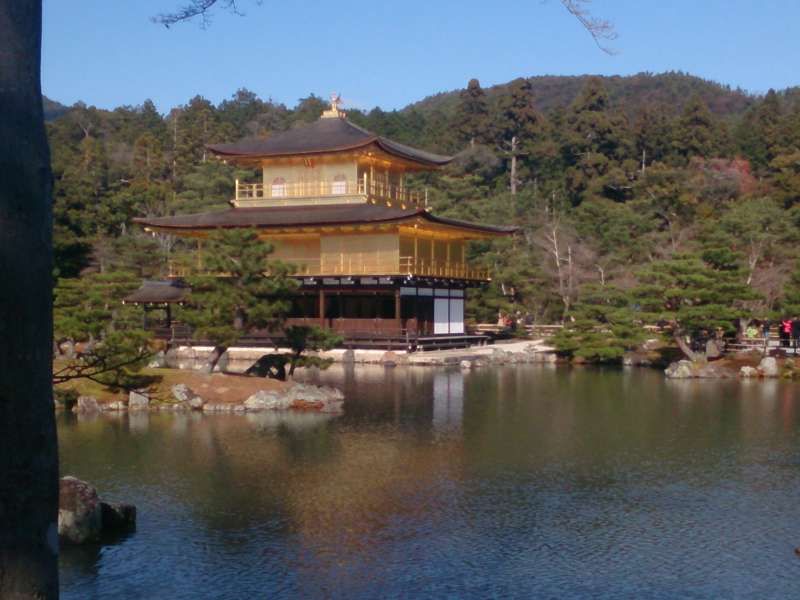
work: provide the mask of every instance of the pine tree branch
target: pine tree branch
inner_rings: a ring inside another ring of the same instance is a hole
[[[101,356],[96,356],[89,362],[83,364],[73,363],[66,366],[53,373],[52,380],[53,384],[60,384],[71,380],[83,378],[91,380],[99,383],[105,383],[94,378],[104,374],[118,371],[124,368],[138,363],[151,357],[154,354],[148,350],[142,349],[134,356],[124,360],[110,364],[106,363],[106,358]]]

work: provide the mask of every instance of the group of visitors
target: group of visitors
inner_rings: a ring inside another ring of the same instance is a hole
[[[784,318],[777,322],[780,346],[784,348],[793,348],[796,352],[800,344],[800,318]],[[745,331],[745,338],[752,340],[758,338],[760,333],[765,342],[769,340],[772,323],[768,320],[752,321]]]

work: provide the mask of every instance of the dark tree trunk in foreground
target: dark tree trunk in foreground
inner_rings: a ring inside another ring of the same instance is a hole
[[[57,538],[58,464],[51,381],[52,367],[52,307],[51,180],[48,146],[44,128],[40,76],[42,0],[0,0],[0,595],[1,599],[54,598],[58,597]]]

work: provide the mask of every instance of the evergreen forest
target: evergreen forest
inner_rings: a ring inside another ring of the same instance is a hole
[[[615,361],[642,341],[642,325],[668,324],[681,340],[718,327],[732,334],[752,320],[800,314],[800,88],[753,95],[681,73],[619,77],[524,77],[486,90],[474,78],[461,90],[435,95],[398,111],[348,109],[348,118],[371,131],[419,148],[457,156],[444,171],[416,176],[413,185],[428,187],[432,210],[440,215],[521,227],[519,236],[470,247],[470,260],[493,270],[492,284],[472,293],[467,316],[477,322],[496,322],[500,312],[535,323],[565,323],[558,344],[563,353],[595,361]],[[255,177],[219,162],[206,151],[207,144],[268,135],[317,120],[328,101],[312,94],[290,108],[242,89],[217,105],[198,95],[162,115],[151,101],[107,111],[79,103],[70,107],[46,102],[53,174],[57,338],[67,336],[77,319],[60,318],[80,303],[88,320],[95,305],[111,310],[109,303],[144,279],[166,276],[170,262],[190,260],[194,247],[170,236],[146,234],[132,219],[227,208],[236,176],[244,180]]]

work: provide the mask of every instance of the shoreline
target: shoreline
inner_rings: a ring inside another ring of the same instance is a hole
[[[554,348],[545,344],[544,339],[501,342],[491,345],[410,353],[404,350],[338,349],[310,354],[336,363],[351,364],[372,364],[388,366],[460,366],[468,368],[464,363],[506,364],[536,362],[557,362]],[[159,355],[150,366],[162,366],[191,371],[203,365],[213,348],[209,346],[179,346]],[[242,373],[263,355],[289,352],[287,348],[262,347],[258,348],[230,347],[220,358],[216,371],[234,373]]]

